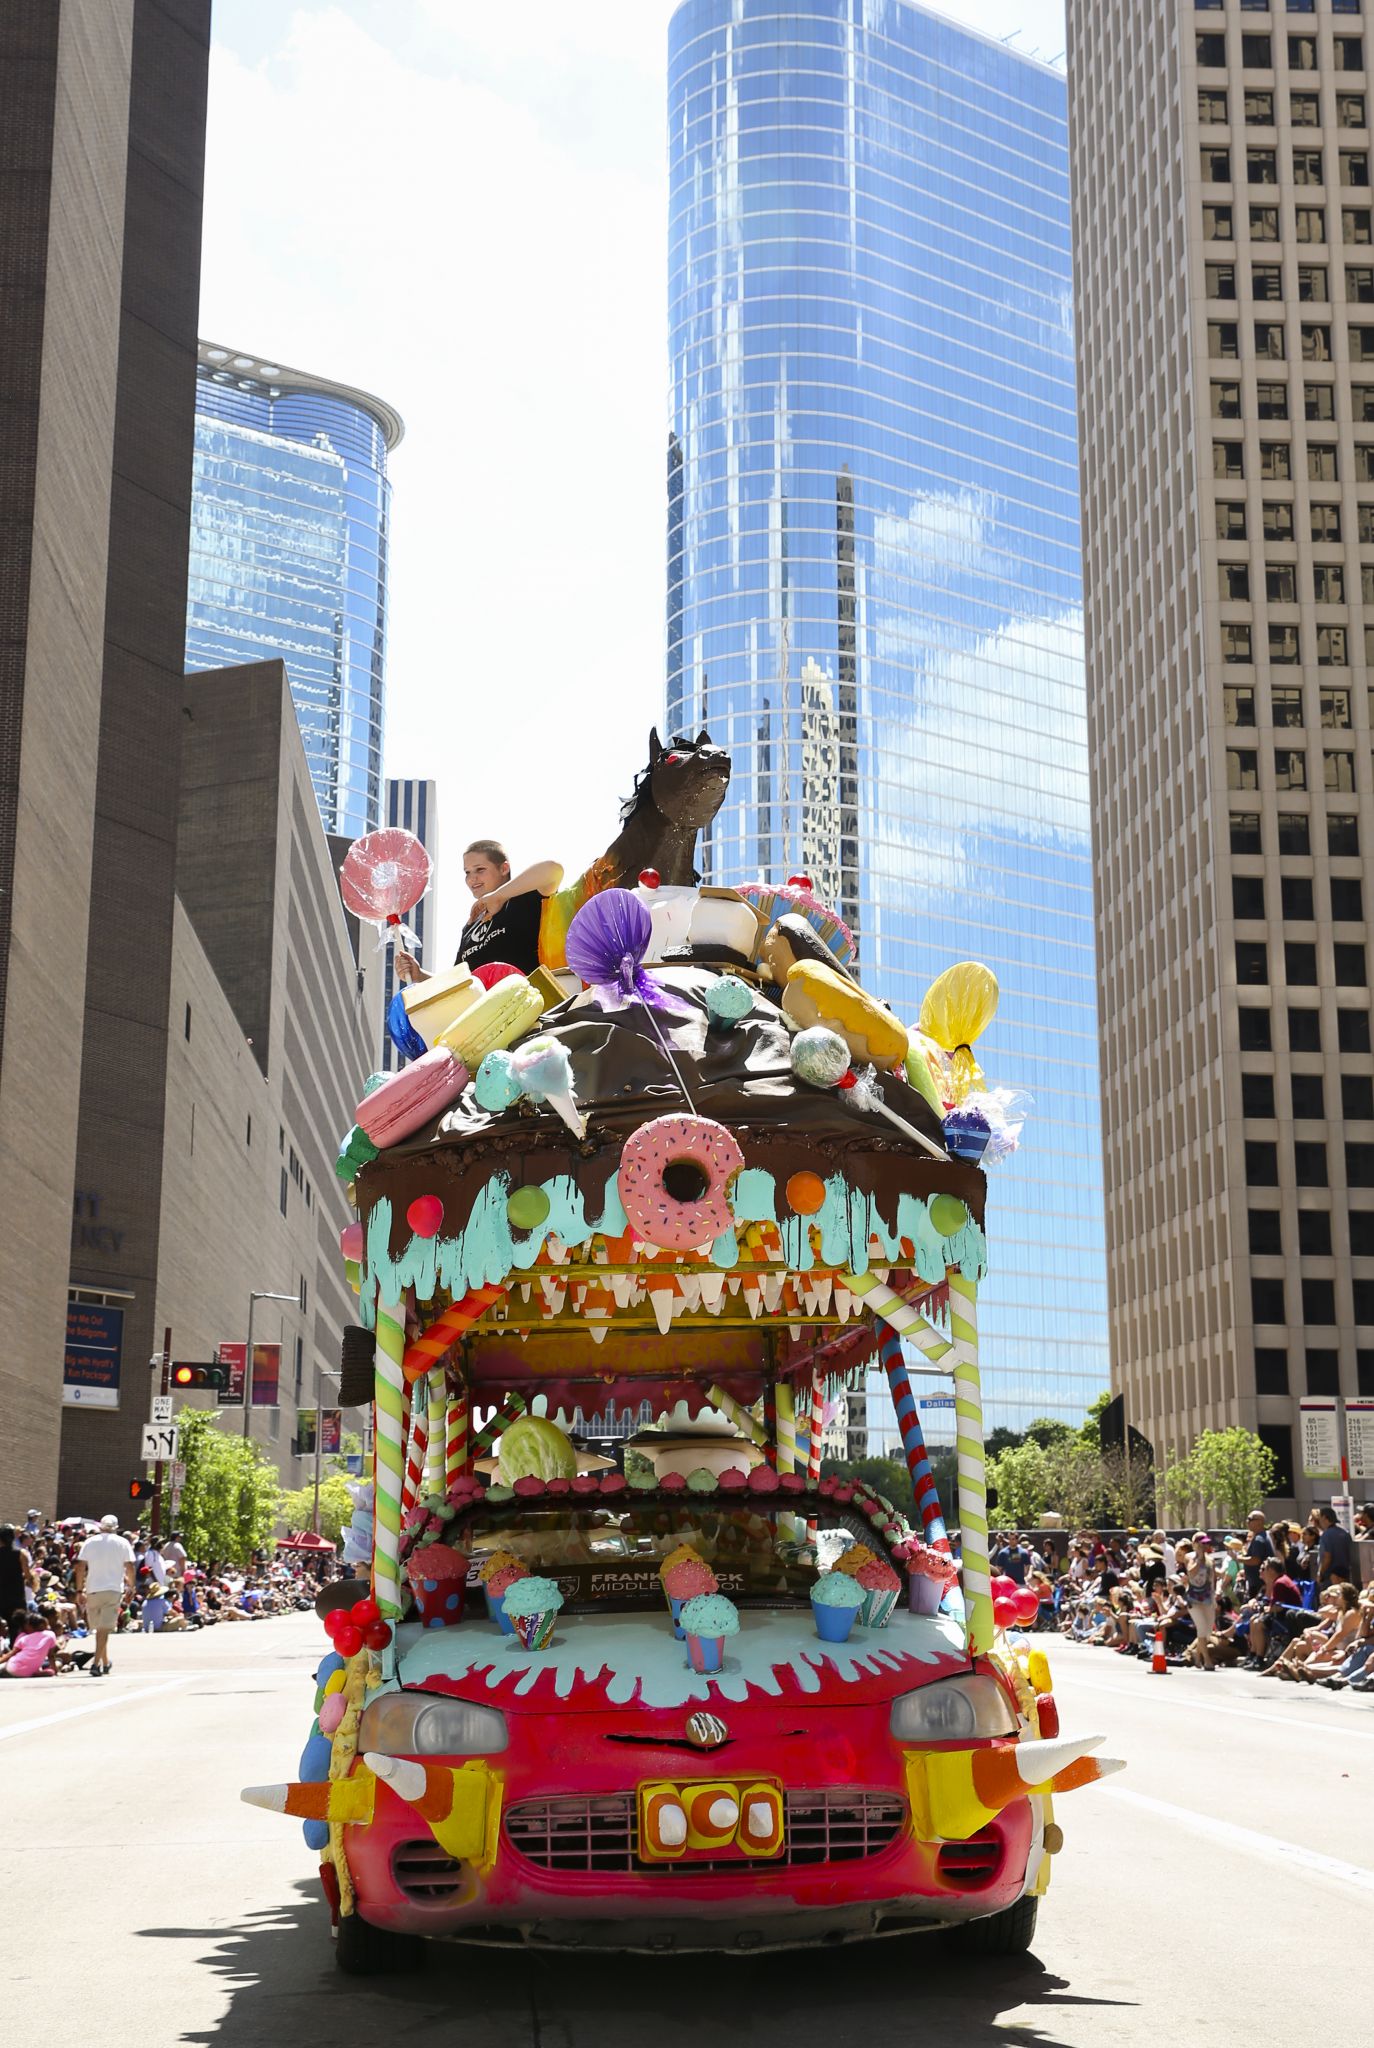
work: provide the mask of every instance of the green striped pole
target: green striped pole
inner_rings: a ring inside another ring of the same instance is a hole
[[[399,1554],[401,1529],[401,1504],[404,1478],[406,1418],[402,1365],[405,1349],[405,1313],[401,1303],[387,1302],[378,1304],[376,1319],[376,1372],[374,1449],[374,1536],[373,1593],[385,1618],[396,1620],[400,1614]]]
[[[428,1394],[428,1439],[425,1472],[425,1491],[432,1495],[443,1495],[445,1490],[445,1459],[447,1408],[444,1369],[440,1366],[431,1369],[427,1376]]]
[[[992,1646],[994,1631],[988,1547],[987,1492],[981,1383],[978,1365],[977,1286],[952,1267],[949,1273],[951,1328],[955,1346],[954,1379],[959,1516],[962,1546],[962,1587],[965,1605],[965,1640],[969,1657],[987,1653]]]
[[[932,1365],[945,1358],[954,1348],[920,1311],[884,1282],[880,1282],[870,1273],[859,1275],[847,1272],[841,1275],[842,1283],[848,1291],[865,1299],[867,1306],[902,1336],[908,1338]]]

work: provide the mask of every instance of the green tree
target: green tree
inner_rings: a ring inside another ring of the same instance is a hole
[[[336,1543],[352,1517],[352,1504],[345,1476],[337,1471],[322,1477],[319,1493],[319,1533]],[[301,1488],[283,1493],[280,1502],[280,1516],[289,1531],[307,1531],[313,1527],[314,1501],[314,1483]]]
[[[180,1433],[179,1456],[187,1470],[176,1520],[189,1553],[200,1560],[220,1559],[247,1564],[253,1550],[267,1544],[277,1519],[280,1491],[277,1473],[257,1445],[221,1428],[219,1410],[182,1408],[176,1417]]]
[[[1202,1496],[1199,1477],[1190,1453],[1169,1463],[1158,1476],[1157,1490],[1160,1512],[1168,1516],[1171,1524],[1194,1519]]]
[[[1077,1433],[1070,1424],[1056,1418],[1043,1417],[1032,1420],[1024,1433],[1025,1440],[1037,1445],[1042,1449],[1049,1449],[1052,1445],[1073,1441]]]
[[[986,1433],[984,1447],[986,1456],[990,1458],[996,1456],[1009,1449],[1019,1447],[1025,1440],[1024,1434],[1000,1424]]]
[[[1104,1485],[1104,1504],[1107,1515],[1119,1526],[1133,1529],[1148,1520],[1153,1524],[1156,1487],[1153,1467],[1142,1454],[1128,1455],[1126,1447],[1120,1446],[1103,1453],[1101,1461]]]
[[[1078,1433],[1080,1440],[1095,1450],[1101,1450],[1101,1421],[1103,1413],[1113,1397],[1109,1389],[1098,1395],[1091,1404]]]
[[[1236,1527],[1272,1492],[1278,1466],[1274,1452],[1253,1432],[1238,1426],[1219,1431],[1203,1431],[1195,1442],[1189,1460],[1200,1500],[1211,1506],[1226,1525]]]
[[[1052,1445],[1042,1454],[1046,1464],[1049,1501],[1071,1525],[1086,1525],[1100,1514],[1106,1486],[1101,1449],[1080,1435]]]
[[[987,1476],[989,1487],[996,1490],[995,1518],[999,1526],[1036,1526],[1045,1508],[1051,1505],[1052,1497],[1046,1453],[1038,1444],[1027,1442],[1006,1449],[988,1461]]]

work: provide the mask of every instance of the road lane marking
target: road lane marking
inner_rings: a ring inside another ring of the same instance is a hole
[[[25,1721],[0,1726],[0,1740],[8,1739],[112,1707],[166,1692],[191,1682],[190,1675],[175,1677],[157,1685],[126,1692],[111,1692],[80,1705]]]
[[[1219,1700],[1200,1700],[1183,1693],[1138,1695],[1133,1691],[1078,1677],[1076,1672],[1070,1681],[1070,1689],[1077,1687],[1127,1701],[1141,1699],[1147,1704],[1165,1704],[1276,1725],[1298,1734],[1318,1733],[1365,1741],[1374,1741],[1374,1730],[1353,1725],[1348,1726],[1271,1713],[1260,1709],[1228,1705]],[[1353,1713],[1349,1719],[1353,1724],[1356,1718]]]
[[[1113,1798],[1242,1852],[1343,1883],[1359,1890],[1374,1893],[1374,1870],[1363,1868],[1289,1842],[1122,1787],[1104,1785],[1098,1788],[1107,1798]]]

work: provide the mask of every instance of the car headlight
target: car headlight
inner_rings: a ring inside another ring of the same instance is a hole
[[[892,1703],[889,1728],[894,1738],[902,1742],[943,1742],[1014,1735],[1018,1724],[999,1682],[987,1675],[964,1675],[940,1681],[902,1696]]]
[[[460,1700],[410,1692],[386,1694],[366,1706],[359,1724],[358,1750],[397,1756],[485,1755],[502,1752],[507,1747],[508,1733],[505,1717],[494,1709]]]

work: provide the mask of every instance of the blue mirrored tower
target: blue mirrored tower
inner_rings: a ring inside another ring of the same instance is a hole
[[[1031,1090],[1037,1102],[1018,1157],[994,1173],[989,1217],[993,1265],[983,1308],[990,1420],[1017,1427],[1044,1412],[1075,1420],[1108,1381],[1089,804],[1084,696],[1065,80],[1050,68],[901,0],[685,0],[671,20],[669,68],[671,427],[668,455],[668,731],[708,729],[734,756],[734,779],[709,841],[710,878],[720,884],[803,869],[857,933],[864,981],[913,1021],[929,981],[955,959],[981,958],[999,975],[1003,1004],[984,1048],[992,1077]]]
[[[380,822],[389,510],[388,454],[401,441],[402,420],[387,404],[367,394],[212,344],[199,347],[186,666],[195,671],[280,656],[285,662],[324,829],[353,838]]]

